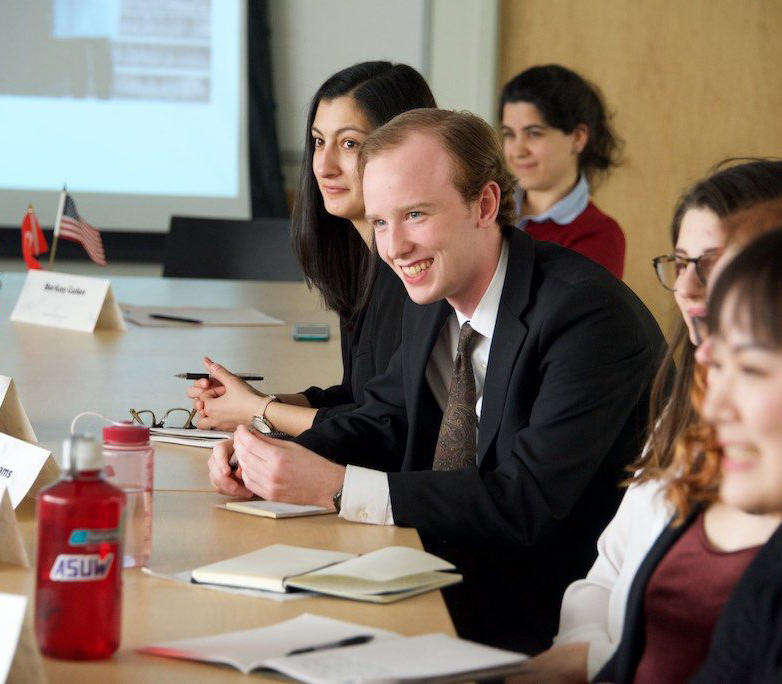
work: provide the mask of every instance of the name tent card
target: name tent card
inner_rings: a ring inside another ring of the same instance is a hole
[[[0,563],[15,565],[27,568],[30,564],[24,547],[20,530],[18,526],[7,488],[0,484]]]
[[[46,675],[43,668],[43,662],[34,637],[31,622],[27,613],[27,597],[13,594],[0,593],[0,665],[0,682],[24,684],[35,684],[46,681]]]
[[[30,442],[37,442],[37,439],[17,392],[12,377],[0,375],[0,432]]]
[[[25,617],[27,598],[19,595],[0,593],[0,633],[3,637],[0,641],[0,682],[5,682],[11,668]]]
[[[13,508],[16,508],[25,496],[34,496],[39,490],[59,477],[61,470],[49,451],[42,448],[4,434],[0,432],[0,485],[7,487]]]
[[[11,316],[11,321],[26,323],[91,333],[96,329],[115,330],[127,330],[117,302],[113,294],[109,280],[86,277],[54,272],[32,270],[27,273],[27,279]]]

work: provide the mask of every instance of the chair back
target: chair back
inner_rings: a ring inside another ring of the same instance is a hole
[[[166,246],[166,254],[163,271],[163,277],[253,280],[300,281],[304,278],[301,269],[293,254],[290,242],[290,220],[273,218],[246,220],[180,216],[172,216]]]

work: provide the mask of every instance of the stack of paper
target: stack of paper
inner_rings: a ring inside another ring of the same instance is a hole
[[[224,431],[176,428],[150,428],[150,441],[170,443],[196,447],[208,448],[212,448],[220,441],[232,437],[233,433]]]

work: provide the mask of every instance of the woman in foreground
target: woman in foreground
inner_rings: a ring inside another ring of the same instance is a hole
[[[683,316],[654,385],[649,446],[633,468],[635,475],[615,517],[598,540],[598,558],[586,578],[570,585],[563,598],[559,633],[552,648],[531,661],[537,672],[526,681],[563,681],[583,682],[593,678],[614,653],[622,636],[628,592],[639,566],[660,532],[674,515],[673,503],[666,499],[665,492],[679,436],[698,421],[697,411],[691,405],[691,393],[699,402],[704,390],[704,369],[696,370],[694,355],[697,338],[695,321],[706,313],[706,280],[728,240],[730,252],[750,232],[769,228],[779,215],[782,219],[782,161],[755,160],[726,168],[696,183],[678,202],[672,223],[673,253],[654,259],[658,279],[672,292]],[[666,385],[675,357],[677,361],[676,376],[666,405]]]
[[[716,281],[709,301],[708,324],[712,337],[704,415],[715,427],[717,442],[722,449],[720,499],[742,510],[782,521],[782,230],[776,230],[753,241],[727,265]],[[782,682],[782,528],[777,528],[735,588],[717,624],[707,660],[694,679],[697,683]]]

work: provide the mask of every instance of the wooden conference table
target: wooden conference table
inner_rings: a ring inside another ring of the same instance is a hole
[[[41,445],[59,455],[61,440],[68,434],[70,421],[78,412],[92,410],[113,418],[126,419],[129,408],[163,410],[188,404],[184,394],[187,382],[173,378],[173,373],[200,369],[200,359],[205,352],[232,370],[259,371],[266,379],[261,386],[271,391],[298,391],[312,384],[329,385],[341,377],[337,317],[320,309],[319,298],[302,284],[132,278],[111,278],[117,300],[138,305],[187,305],[253,307],[285,321],[284,327],[206,327],[142,328],[129,324],[126,332],[99,331],[92,335],[8,322],[25,274],[6,274],[0,294],[0,374],[11,376]],[[270,624],[309,612],[412,634],[436,631],[455,634],[440,592],[433,592],[384,607],[330,598],[305,598],[280,602],[232,595],[147,576],[138,569],[124,570],[123,630],[121,647],[113,658],[89,664],[44,659],[50,682],[185,682],[246,681],[245,676],[233,669],[138,654],[133,649],[155,641],[191,637]],[[225,499],[210,490],[206,467],[207,450],[156,443],[152,568],[163,573],[183,570],[278,542],[361,553],[393,544],[422,548],[415,530],[355,524],[330,516],[275,521],[230,512],[214,507]],[[35,571],[0,564],[0,591],[28,595],[32,612]],[[334,336],[328,343],[293,342],[291,332],[293,322],[329,322]],[[35,527],[29,505],[22,503],[18,514],[27,550],[34,565]],[[78,426],[98,432],[102,422],[87,417]]]

